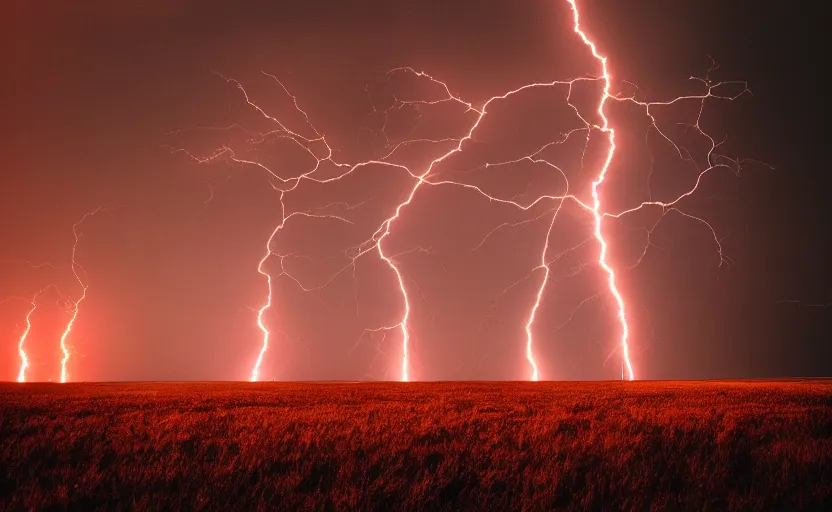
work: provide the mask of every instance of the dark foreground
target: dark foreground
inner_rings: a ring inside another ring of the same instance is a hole
[[[0,510],[123,509],[160,510],[459,510],[832,510],[832,381],[755,382],[339,384],[0,384]]]

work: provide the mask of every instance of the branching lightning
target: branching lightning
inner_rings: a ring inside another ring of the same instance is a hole
[[[52,289],[57,296],[59,302],[64,303],[66,299],[54,283],[50,283],[45,286],[35,293],[28,297],[17,295],[8,297],[0,301],[0,304],[13,301],[18,301],[28,303],[28,308],[24,317],[24,327],[22,332],[17,340],[17,349],[20,360],[20,365],[16,379],[19,383],[27,382],[27,373],[32,365],[26,346],[33,327],[33,316],[38,309],[42,306],[42,296]],[[54,270],[60,270],[62,267],[49,263],[36,263],[26,259],[8,259],[6,260],[0,260],[0,263],[5,263],[22,264],[33,270],[39,270],[44,268],[48,268]]]
[[[602,70],[603,90],[602,96],[598,106],[598,112],[603,124],[598,128],[608,136],[609,146],[606,158],[596,178],[592,183],[592,211],[594,218],[594,234],[600,245],[599,264],[607,274],[609,290],[616,302],[618,310],[617,314],[621,324],[621,344],[624,362],[626,366],[629,380],[634,380],[634,372],[630,361],[628,341],[629,335],[629,329],[626,317],[624,300],[616,284],[614,271],[607,260],[608,245],[603,236],[602,225],[601,201],[598,188],[603,183],[615,152],[615,131],[610,125],[604,107],[608,99],[612,97],[610,93],[611,81],[607,66],[607,58],[598,53],[595,43],[590,40],[580,26],[578,9],[575,0],[568,0],[573,13],[574,30],[590,49],[594,58],[599,61]]]
[[[339,162],[334,157],[335,151],[299,101],[275,75],[265,73],[291,101],[294,109],[303,119],[303,127],[294,127],[257,104],[239,81],[222,76],[225,81],[239,90],[247,106],[274,127],[264,133],[249,131],[236,124],[226,129],[241,129],[248,137],[246,149],[267,141],[281,139],[290,143],[313,160],[312,168],[286,178],[256,158],[248,158],[243,151],[226,144],[206,156],[198,156],[186,149],[176,148],[198,164],[222,161],[253,168],[264,173],[279,197],[281,217],[266,241],[265,251],[257,266],[267,285],[266,300],[257,312],[257,324],[262,334],[262,342],[250,374],[250,381],[260,381],[263,362],[269,348],[271,333],[263,316],[274,305],[273,286],[276,278],[285,277],[305,292],[313,292],[329,285],[341,274],[355,268],[358,259],[372,253],[385,263],[395,277],[401,299],[402,313],[393,324],[367,328],[364,332],[400,333],[401,355],[399,381],[412,381],[412,307],[405,276],[397,257],[403,254],[390,254],[385,244],[397,222],[413,204],[421,187],[453,187],[477,195],[491,203],[525,212],[543,204],[547,209],[531,218],[518,222],[505,222],[490,231],[472,251],[478,250],[495,232],[546,218],[549,226],[540,245],[539,264],[509,288],[543,273],[529,308],[525,328],[525,356],[530,368],[529,380],[541,380],[541,373],[534,354],[535,340],[533,328],[553,272],[550,265],[564,255],[590,242],[598,245],[597,265],[603,273],[608,295],[614,299],[620,332],[617,339],[622,361],[622,379],[635,380],[635,374],[630,355],[631,334],[626,315],[627,305],[619,286],[605,233],[608,222],[650,207],[660,208],[662,216],[648,231],[648,235],[667,214],[672,212],[705,225],[713,237],[721,263],[728,261],[714,229],[706,220],[680,210],[681,203],[696,191],[705,175],[714,169],[726,169],[738,174],[745,161],[716,153],[721,144],[701,128],[700,121],[706,100],[734,100],[748,91],[744,82],[712,82],[709,76],[694,79],[705,89],[702,94],[681,96],[665,101],[646,101],[613,93],[613,80],[608,70],[607,59],[582,28],[576,0],[566,0],[572,13],[572,29],[597,63],[600,75],[526,84],[488,99],[479,107],[452,93],[448,84],[423,71],[404,66],[389,71],[388,76],[401,74],[440,90],[440,97],[419,100],[394,98],[392,106],[379,110],[373,103],[373,113],[383,115],[386,122],[380,133],[386,147],[382,157],[356,162]],[[363,242],[344,251],[344,265],[322,282],[309,284],[290,274],[283,264],[285,259],[304,256],[274,249],[275,238],[292,217],[324,218],[352,224],[347,212],[358,205],[333,203],[322,208],[286,212],[285,197],[305,181],[325,187],[375,165],[404,175],[413,182],[405,198],[391,209],[389,215],[371,228]],[[697,166],[697,179],[685,192],[667,201],[648,200],[619,212],[609,212],[605,206],[603,191],[616,151],[616,134],[606,107],[612,102],[626,103],[641,110],[649,121],[649,129],[674,150],[682,160]],[[572,109],[577,126],[561,136],[518,158],[440,174],[439,168],[455,154],[463,152],[475,142],[474,136],[492,105],[534,89],[550,89],[563,92],[564,101]],[[446,174],[466,175],[526,161],[553,172],[563,179],[563,189],[525,199],[525,194],[507,198],[486,192],[482,187],[465,181],[446,178]],[[460,108],[469,121],[458,136],[435,138],[414,137],[392,142],[385,132],[388,114],[407,107],[417,110],[437,107]],[[600,133],[606,140],[605,158],[593,175],[588,189],[572,193],[566,172],[544,156],[544,151],[564,143],[574,136],[584,136],[580,173],[591,135]],[[708,143],[707,165],[701,169],[688,151],[662,128],[654,115],[656,110],[683,102],[699,103],[698,116],[688,126]],[[549,255],[553,230],[562,208],[568,201],[590,217],[593,228],[585,240],[553,257]],[[583,84],[600,84],[601,92],[594,113],[582,113],[572,101],[573,88]],[[413,169],[396,161],[398,150],[417,145],[426,146],[431,153],[426,166]],[[60,342],[64,353],[62,381],[66,380],[65,367],[69,354],[64,343],[86,292],[85,281],[80,277],[74,256],[78,240],[73,249],[73,270],[84,292],[75,305],[73,316]],[[273,256],[280,261],[280,273],[271,274],[265,266]],[[337,205],[347,208],[343,216],[323,212]],[[739,85],[741,89],[737,94],[721,94],[719,89]],[[594,115],[600,122],[592,123]]]
[[[77,261],[78,246],[82,235],[78,230],[87,218],[95,215],[105,208],[99,207],[93,211],[87,213],[78,221],[73,226],[74,241],[71,256],[71,267],[75,278],[81,287],[81,296],[76,300],[71,302],[70,310],[71,316],[60,338],[60,348],[62,353],[60,382],[64,383],[68,382],[68,375],[67,366],[71,356],[70,350],[67,340],[77,319],[81,303],[85,300],[87,293],[88,287],[86,271]]]

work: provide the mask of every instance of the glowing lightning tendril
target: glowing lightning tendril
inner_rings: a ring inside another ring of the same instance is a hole
[[[580,26],[578,9],[575,0],[568,0],[572,10],[574,23],[574,30],[590,49],[594,58],[598,60],[601,66],[604,85],[602,95],[597,111],[603,122],[599,129],[608,135],[609,149],[605,160],[596,178],[592,183],[593,213],[595,226],[594,234],[600,245],[599,264],[607,274],[609,290],[615,299],[618,310],[618,315],[621,325],[621,344],[624,362],[627,368],[628,380],[634,380],[634,374],[629,356],[629,348],[628,344],[629,330],[626,318],[624,300],[616,285],[614,271],[607,260],[607,253],[608,247],[602,232],[602,222],[601,203],[598,188],[603,182],[613,158],[615,150],[615,134],[614,129],[610,127],[604,108],[608,99],[613,98],[610,94],[610,77],[607,67],[607,58],[598,53],[595,43],[589,39]]]
[[[49,289],[55,285],[48,285],[39,291],[30,299],[26,299],[30,304],[30,308],[25,317],[25,328],[18,341],[18,352],[20,357],[21,363],[17,379],[17,382],[21,383],[26,382],[26,372],[29,366],[29,360],[25,350],[25,344],[32,327],[32,316],[39,306],[38,298],[42,295]],[[33,264],[33,268],[37,268]]]
[[[71,256],[71,265],[74,276],[83,289],[81,295],[77,300],[73,302],[71,307],[72,315],[63,332],[60,338],[60,346],[63,356],[61,362],[61,370],[60,383],[66,383],[68,379],[67,365],[71,355],[67,342],[68,337],[77,318],[80,305],[86,297],[88,286],[86,279],[86,271],[77,262],[76,257],[78,246],[81,236],[78,232],[78,228],[87,218],[96,214],[104,208],[99,206],[97,209],[84,215],[80,220],[73,225],[73,229],[74,241]],[[79,269],[85,274],[83,280],[79,273]]]
[[[271,275],[263,270],[263,266],[272,254],[271,247],[274,237],[283,226],[285,222],[285,215],[282,202],[283,192],[280,192],[280,199],[283,219],[279,225],[273,230],[266,243],[266,252],[262,259],[259,261],[257,269],[259,273],[265,277],[267,281],[267,299],[263,306],[258,310],[257,319],[257,324],[263,335],[262,345],[252,371],[250,379],[251,382],[257,382],[259,379],[260,368],[269,344],[270,332],[263,322],[263,314],[272,306],[272,280]]]
[[[20,369],[18,375],[17,382],[22,383],[26,381],[25,378],[26,370],[28,369],[29,363],[24,347],[26,339],[31,329],[31,317],[37,308],[38,306],[36,301],[37,295],[31,300],[31,306],[25,318],[26,326],[18,342],[18,350],[21,361]]]

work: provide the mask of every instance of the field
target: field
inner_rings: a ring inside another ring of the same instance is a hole
[[[0,384],[0,510],[128,509],[171,510],[832,510],[832,380],[808,381],[647,382],[635,383],[417,383],[411,384],[283,383]]]

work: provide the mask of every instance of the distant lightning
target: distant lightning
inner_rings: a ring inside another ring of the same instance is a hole
[[[0,304],[12,301],[21,301],[30,305],[24,317],[25,327],[18,340],[17,347],[20,360],[20,367],[18,371],[17,382],[21,383],[26,382],[26,375],[30,365],[30,360],[27,353],[26,348],[27,341],[32,329],[32,318],[37,309],[41,307],[40,297],[51,289],[57,294],[58,298],[64,301],[66,300],[55,284],[48,284],[41,289],[32,296],[26,297],[17,295],[8,297],[0,300]],[[37,270],[45,268],[56,270],[63,268],[48,262],[35,263],[27,259],[6,259],[0,261],[2,263],[23,264],[33,270]]]
[[[86,219],[97,214],[105,208],[99,207],[93,211],[87,213],[78,221],[73,226],[74,241],[71,256],[71,267],[74,275],[82,290],[79,298],[71,303],[70,309],[72,314],[70,319],[60,338],[60,346],[63,356],[61,362],[61,370],[60,383],[66,383],[68,379],[67,365],[71,355],[67,341],[68,337],[77,318],[80,306],[86,297],[88,288],[86,271],[77,261],[78,245],[82,236],[79,232],[78,229]]]
[[[29,366],[29,361],[25,349],[25,345],[26,339],[31,329],[31,317],[37,308],[36,296],[31,302],[31,306],[25,318],[26,326],[18,342],[18,350],[21,361],[20,369],[18,375],[17,382],[22,383],[26,381],[25,378],[26,371]]]
[[[680,203],[696,191],[705,175],[714,169],[727,169],[739,174],[744,161],[716,153],[721,143],[701,129],[700,120],[707,99],[733,100],[748,92],[744,82],[712,82],[709,77],[695,79],[707,90],[701,94],[680,96],[667,101],[645,101],[612,93],[613,85],[605,57],[582,28],[577,0],[567,0],[572,16],[572,28],[599,66],[600,75],[526,84],[490,98],[477,107],[451,92],[448,84],[425,72],[406,66],[391,70],[387,75],[402,74],[426,81],[441,91],[439,99],[401,99],[393,95],[393,105],[380,111],[365,88],[374,114],[383,113],[384,121],[380,136],[385,144],[385,153],[378,158],[349,163],[335,161],[333,148],[297,99],[275,75],[263,72],[264,76],[272,79],[291,100],[293,108],[302,116],[303,128],[292,127],[256,103],[238,80],[220,75],[226,82],[239,90],[248,106],[273,125],[273,129],[264,133],[252,132],[236,124],[215,130],[241,130],[249,137],[247,144],[255,146],[268,140],[281,139],[289,142],[315,160],[311,168],[292,177],[283,177],[256,158],[250,158],[226,144],[207,156],[197,156],[183,148],[173,148],[199,163],[225,161],[263,171],[277,194],[282,216],[266,240],[265,252],[257,264],[257,272],[265,278],[267,289],[265,300],[257,312],[257,325],[262,334],[262,341],[250,374],[250,381],[260,381],[263,362],[269,348],[271,334],[264,317],[274,303],[273,288],[275,279],[285,276],[305,292],[313,292],[331,284],[342,273],[354,268],[358,259],[371,253],[377,254],[395,276],[403,308],[393,324],[364,329],[364,333],[383,332],[382,343],[391,331],[401,335],[401,360],[399,366],[399,381],[412,381],[412,306],[404,274],[396,258],[410,251],[390,255],[385,242],[422,187],[454,186],[492,202],[526,212],[545,202],[546,210],[532,218],[517,222],[504,222],[489,232],[473,250],[478,250],[496,231],[547,218],[548,228],[542,241],[539,262],[527,275],[502,292],[543,273],[525,319],[525,356],[530,368],[529,380],[541,380],[541,371],[534,355],[535,341],[533,330],[547,288],[553,280],[551,264],[563,255],[588,243],[596,243],[598,247],[597,265],[605,275],[606,293],[614,299],[619,329],[616,337],[622,360],[622,380],[635,380],[635,374],[630,355],[631,333],[626,314],[627,305],[620,289],[605,233],[607,222],[650,207],[661,209],[661,217],[647,230],[648,238],[642,258],[650,246],[649,236],[663,218],[672,212],[705,225],[713,237],[721,263],[728,261],[712,224],[680,209]],[[437,177],[437,167],[453,155],[464,151],[492,104],[535,88],[561,88],[579,126],[522,157],[501,162],[489,162],[475,169],[453,170],[457,174],[467,174],[526,161],[558,173],[564,180],[564,189],[553,194],[540,194],[530,199],[523,199],[527,193],[508,198],[489,193],[479,186],[463,181]],[[323,213],[330,207],[339,205],[348,211],[358,206],[339,202],[311,210],[287,213],[284,198],[304,181],[322,185],[331,184],[371,166],[382,166],[394,172],[404,172],[413,182],[405,198],[393,207],[389,215],[368,232],[365,241],[343,252],[346,263],[322,282],[310,285],[290,274],[283,265],[284,259],[305,256],[273,249],[278,234],[292,217],[328,218],[352,224],[346,216]],[[606,108],[610,102],[628,103],[639,107],[650,122],[649,128],[676,151],[681,159],[697,166],[698,173],[694,184],[676,198],[666,201],[648,200],[619,212],[609,212],[605,207],[603,191],[616,151],[616,134]],[[407,138],[392,143],[386,131],[389,112],[408,106],[417,109],[443,105],[459,107],[472,120],[458,136],[438,138]],[[606,138],[606,153],[587,190],[572,193],[565,171],[541,155],[547,148],[564,143],[576,133],[585,137],[581,159],[581,171],[591,135],[599,132]],[[708,141],[707,166],[700,168],[689,152],[661,129],[653,111],[682,102],[699,102],[699,111],[695,121],[686,125]],[[563,205],[567,200],[591,217],[593,228],[585,240],[551,258],[549,254],[554,226]],[[592,123],[571,101],[573,86],[598,83],[603,86],[595,111],[600,123]],[[427,145],[437,151],[423,168],[415,170],[394,161],[399,150],[416,144]],[[720,87],[742,85],[742,90],[734,95],[719,94]],[[265,266],[274,257],[280,261],[279,273],[270,273]],[[324,164],[335,167],[335,176],[320,177]],[[73,270],[86,291],[73,258]],[[62,342],[74,321],[79,300]],[[570,276],[587,267],[581,264]],[[579,308],[597,295],[580,303]]]
[[[38,298],[53,285],[49,285],[36,293],[29,302],[30,302],[30,308],[25,317],[25,327],[18,341],[18,351],[21,362],[17,380],[20,383],[26,382],[26,372],[29,366],[29,360],[26,353],[25,348],[26,341],[32,327],[31,320],[32,316],[39,306]],[[53,268],[55,266],[48,265]]]
[[[255,382],[259,381],[260,370],[264,357],[269,345],[270,332],[263,322],[263,315],[272,306],[272,278],[270,274],[264,271],[263,266],[272,254],[272,243],[275,236],[285,223],[285,207],[283,203],[283,192],[280,192],[280,201],[282,213],[282,219],[279,225],[273,230],[266,243],[266,251],[262,259],[259,261],[257,269],[259,273],[265,277],[267,282],[267,298],[265,304],[257,311],[257,324],[263,335],[263,339],[261,347],[251,373],[250,381]]]

